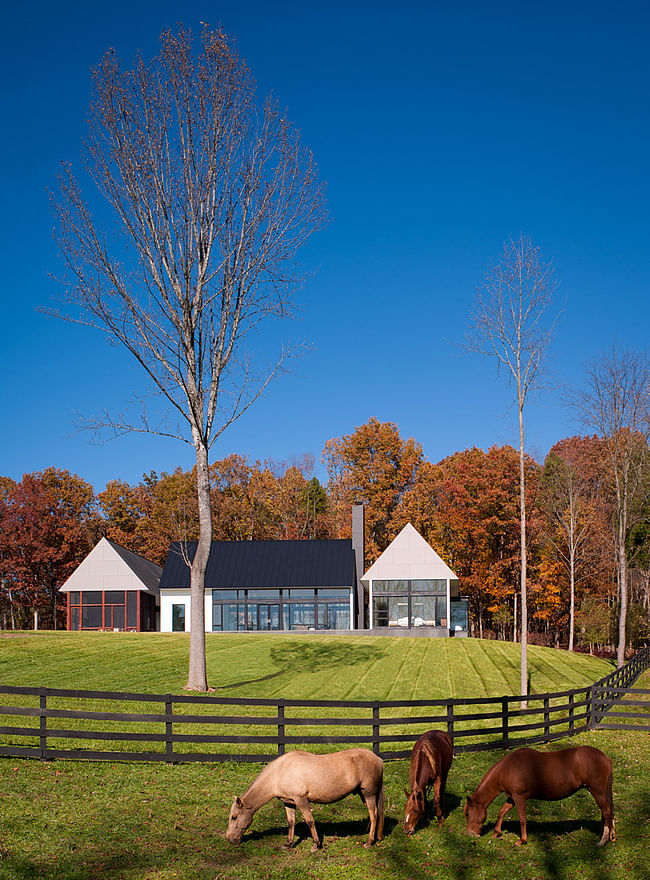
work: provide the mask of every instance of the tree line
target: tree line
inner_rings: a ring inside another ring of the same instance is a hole
[[[415,438],[403,439],[396,424],[372,419],[349,434],[327,441],[322,456],[328,481],[318,480],[315,460],[307,455],[291,463],[259,462],[234,454],[210,464],[212,529],[214,540],[276,540],[350,537],[352,504],[364,504],[367,568],[409,521],[460,577],[460,592],[469,598],[471,635],[520,639],[519,577],[520,567],[519,452],[508,445],[458,451],[436,463],[429,462]],[[64,603],[58,589],[102,535],[162,566],[171,540],[197,540],[200,526],[194,470],[177,469],[170,473],[147,473],[135,486],[116,478],[97,494],[83,478],[55,468],[25,475],[20,482],[0,478],[0,620],[3,628],[30,627],[37,609],[41,628],[64,627]],[[525,456],[528,565],[529,639],[542,643],[572,647],[615,644],[620,592],[618,491],[606,439],[593,435],[568,437],[554,444],[542,464]],[[627,513],[625,549],[629,587],[626,640],[628,644],[643,642],[650,629],[650,474],[647,437],[627,431],[617,441],[626,448],[637,477]]]

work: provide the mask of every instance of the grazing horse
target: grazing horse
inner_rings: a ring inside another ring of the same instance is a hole
[[[300,810],[309,828],[313,841],[311,852],[316,851],[321,845],[311,810],[310,803],[333,803],[353,793],[358,793],[363,803],[367,806],[370,818],[370,832],[366,847],[383,838],[384,812],[383,761],[369,749],[356,748],[329,754],[317,755],[302,751],[291,751],[270,762],[261,772],[241,797],[236,797],[233,803],[225,836],[230,843],[239,843],[258,809],[273,798],[277,798],[284,804],[288,822],[288,848],[293,845],[296,814],[296,807]]]
[[[445,792],[447,777],[453,758],[453,742],[446,732],[432,730],[426,732],[416,741],[411,756],[409,779],[410,791],[406,789],[407,799],[405,808],[404,831],[409,835],[414,832],[423,815],[426,819],[427,803],[427,795],[432,785],[438,825],[442,825],[444,821],[441,805]]]
[[[472,796],[468,796],[465,808],[467,834],[479,837],[489,804],[502,792],[507,794],[506,802],[500,809],[494,831],[494,837],[500,836],[503,818],[514,805],[517,809],[521,829],[519,844],[527,843],[526,820],[526,803],[529,798],[545,800],[559,800],[567,797],[584,787],[592,794],[602,814],[602,834],[598,845],[602,846],[609,840],[616,840],[614,821],[612,790],[612,762],[604,753],[593,747],[582,746],[546,753],[527,748],[518,749],[504,757],[487,772]]]

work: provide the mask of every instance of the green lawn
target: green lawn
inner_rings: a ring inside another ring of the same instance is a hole
[[[602,747],[614,760],[614,791],[618,841],[598,850],[599,810],[586,791],[558,803],[530,802],[528,814],[529,845],[517,847],[518,823],[513,810],[504,824],[504,838],[495,842],[490,835],[502,797],[490,808],[483,838],[466,838],[462,810],[463,800],[502,753],[497,751],[456,756],[450,773],[445,809],[448,819],[442,830],[433,824],[407,839],[401,828],[408,775],[408,761],[386,762],[386,839],[370,851],[362,847],[367,833],[367,813],[356,796],[332,805],[315,806],[314,813],[325,848],[312,856],[305,824],[297,825],[300,841],[293,851],[285,851],[286,821],[283,808],[275,801],[259,810],[240,847],[231,846],[222,838],[232,797],[243,792],[262,766],[257,764],[142,764],[0,759],[0,877],[4,880],[275,880],[370,880],[376,878],[466,880],[477,878],[647,879],[647,833],[650,810],[650,749],[648,734],[597,730],[550,747],[581,743]],[[246,636],[208,637],[209,680],[228,695],[382,699],[485,695],[517,692],[518,645],[462,640]],[[0,636],[0,683],[163,692],[183,690],[188,640],[181,636],[78,635]],[[552,690],[585,685],[607,673],[612,666],[596,659],[531,647],[532,689]],[[650,672],[637,685],[650,688]]]
[[[214,634],[207,636],[208,679],[216,694],[231,697],[281,697],[299,699],[334,699],[403,700],[511,695],[519,693],[519,644],[473,639],[436,639],[351,636]],[[189,636],[173,634],[64,633],[0,635],[0,684],[157,693],[181,693],[186,680]],[[539,693],[585,686],[612,671],[611,663],[585,655],[529,646],[530,691]]]
[[[325,846],[312,856],[306,825],[297,824],[300,841],[293,851],[285,851],[286,825],[284,810],[274,801],[259,810],[240,847],[229,845],[222,836],[233,796],[242,793],[260,769],[260,765],[141,765],[0,759],[0,876],[5,880],[227,880],[319,880],[385,878],[400,880],[495,878],[544,878],[610,880],[647,879],[647,836],[650,795],[647,784],[650,762],[647,734],[593,732],[571,741],[599,746],[614,759],[614,789],[618,840],[600,850],[596,845],[599,834],[599,810],[586,791],[558,803],[530,802],[528,810],[529,845],[517,847],[518,825],[514,811],[504,824],[504,838],[492,841],[490,834],[502,796],[490,807],[484,835],[479,841],[465,837],[462,804],[489,766],[500,757],[500,752],[458,756],[452,765],[445,804],[447,822],[441,830],[434,823],[407,839],[401,827],[408,776],[407,761],[388,762],[384,768],[387,799],[386,839],[371,850],[362,847],[367,835],[367,813],[356,796],[335,804],[314,806],[314,815]]]

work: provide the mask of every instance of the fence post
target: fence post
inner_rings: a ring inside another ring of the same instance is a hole
[[[501,700],[502,733],[503,747],[508,747],[509,741],[509,701],[507,696],[503,696]]]
[[[602,699],[601,688],[594,685],[592,699],[592,727],[596,728],[600,722],[602,705],[601,700]]]
[[[574,694],[572,691],[569,695],[568,704],[569,716],[569,720],[568,731],[570,736],[574,735],[575,722],[574,721]]]
[[[548,696],[544,697],[543,706],[544,728],[544,735],[545,741],[548,741],[550,734],[550,701]]]
[[[41,687],[39,693],[39,733],[40,755],[41,760],[45,760],[47,747],[47,718],[46,711],[47,707],[46,694],[46,688]]]
[[[373,748],[373,752],[378,756],[380,752],[380,738],[379,715],[380,709],[379,702],[373,702],[373,732],[372,736]]]
[[[285,704],[284,700],[278,700],[277,711],[277,717],[278,739],[277,750],[279,756],[285,754]]]
[[[454,737],[454,708],[453,703],[450,699],[447,703],[447,732],[453,743]]]
[[[165,725],[165,734],[166,752],[165,759],[166,763],[173,763],[173,723],[171,718],[173,711],[172,695],[167,693],[165,700],[165,714],[166,718]]]

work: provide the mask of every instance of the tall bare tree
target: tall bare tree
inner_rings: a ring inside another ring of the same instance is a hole
[[[94,91],[84,152],[86,170],[106,202],[115,224],[116,242],[109,245],[69,166],[62,169],[59,194],[54,198],[60,248],[68,268],[68,300],[80,309],[70,317],[102,330],[135,358],[179,424],[157,423],[149,412],[138,419],[105,419],[103,424],[117,433],[136,430],[176,437],[192,445],[195,451],[200,534],[191,569],[191,628],[188,689],[207,690],[204,609],[205,572],[211,545],[209,451],[217,437],[255,401],[291,353],[285,349],[274,364],[257,373],[244,342],[268,320],[289,315],[299,274],[293,260],[298,249],[325,220],[324,186],[319,181],[312,154],[300,144],[299,135],[270,98],[258,110],[252,76],[226,34],[205,27],[197,53],[189,30],[162,33],[160,54],[148,64],[140,56],[131,69],[123,69],[112,50],[94,72]]]
[[[527,562],[524,433],[524,407],[529,393],[537,387],[557,318],[550,313],[558,284],[552,264],[543,261],[539,250],[528,237],[521,235],[518,239],[506,241],[500,261],[489,267],[477,292],[468,335],[468,348],[496,359],[498,369],[504,369],[510,382],[514,385],[519,427],[519,494],[521,571],[520,575],[521,657],[521,695],[528,695],[527,639]]]
[[[546,538],[552,547],[555,556],[565,570],[569,580],[569,631],[568,650],[574,651],[576,603],[576,585],[589,560],[589,537],[596,527],[596,503],[601,486],[588,459],[594,443],[593,439],[576,437],[556,444],[547,456],[542,475],[539,502],[547,518]]]
[[[634,522],[633,511],[639,504],[641,492],[647,489],[650,460],[648,441],[650,430],[650,363],[646,354],[619,350],[614,346],[592,363],[587,369],[584,389],[576,392],[573,397],[573,403],[583,424],[597,433],[604,443],[609,461],[610,473],[614,486],[614,537],[616,552],[619,598],[619,611],[617,657],[618,667],[625,663],[626,629],[628,602],[628,539]]]

